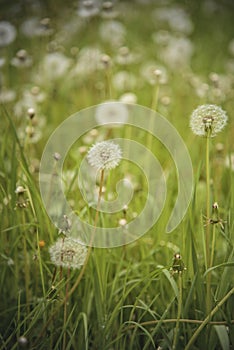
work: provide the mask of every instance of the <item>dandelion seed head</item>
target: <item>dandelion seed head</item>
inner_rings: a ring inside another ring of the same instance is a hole
[[[115,168],[119,163],[121,159],[122,155],[122,151],[118,145],[110,141],[103,141],[97,143],[91,147],[88,153],[87,160],[88,158],[88,163],[93,167],[99,169],[97,170],[105,169],[107,170]]]
[[[225,111],[223,111],[221,107],[220,107],[216,105],[208,104],[206,105],[201,105],[196,109],[193,112],[190,119],[190,126],[194,134],[201,136],[206,136],[208,132],[209,130],[210,132],[210,136],[213,137],[219,132],[223,129],[227,122],[228,118]]]
[[[50,257],[53,264],[60,267],[78,269],[84,264],[86,257],[87,253],[87,249],[85,245],[83,245],[81,241],[67,237],[63,238],[59,238],[49,249]]]
[[[126,123],[128,118],[128,110],[126,106],[122,103],[119,103],[111,100],[103,103],[97,106],[95,116],[96,121],[100,124],[111,124],[111,127],[115,127],[122,126],[122,124]]]
[[[15,40],[17,32],[16,31],[15,27],[10,23],[6,21],[0,21],[0,47],[2,47],[6,46],[10,44]]]
[[[136,104],[137,102],[137,98],[136,94],[135,94],[132,92],[127,92],[123,94],[122,94],[119,99],[120,101],[121,102],[127,104]]]

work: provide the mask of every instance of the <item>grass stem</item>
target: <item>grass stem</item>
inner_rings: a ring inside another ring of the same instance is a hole
[[[175,350],[177,345],[178,338],[179,332],[179,323],[181,315],[182,305],[182,273],[179,273],[179,277],[178,288],[179,286],[178,302],[177,319],[174,333],[174,337],[173,341],[172,350]]]
[[[212,310],[209,314],[200,325],[194,333],[187,344],[184,350],[189,350],[203,329],[209,322],[210,320],[220,308],[229,298],[233,293],[234,295],[234,286],[221,300]]]

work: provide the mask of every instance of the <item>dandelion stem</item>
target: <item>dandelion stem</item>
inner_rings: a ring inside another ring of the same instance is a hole
[[[210,130],[209,128],[207,132],[206,143],[206,217],[208,222],[206,226],[206,266],[207,270],[210,266],[211,268],[210,261],[210,226],[209,222],[210,216],[210,153]],[[207,275],[206,284],[206,301],[207,315],[210,311],[211,307],[211,290],[210,292],[211,284],[211,275],[209,274]]]
[[[158,101],[159,89],[160,85],[159,82],[156,82],[155,84],[155,88],[153,94],[151,106],[151,110],[153,111],[150,115],[150,130],[152,130],[153,131],[155,119],[155,115],[154,113],[157,109]],[[153,135],[150,133],[148,133],[147,136],[147,147],[150,151],[151,150],[152,146]]]
[[[206,217],[208,221],[210,218],[210,161],[209,157],[210,147],[210,143],[209,132],[208,132],[206,140]],[[210,267],[210,227],[209,222],[206,226],[206,266],[207,268]]]
[[[66,348],[66,330],[67,314],[67,308],[68,296],[69,286],[70,272],[70,268],[68,268],[67,273],[66,289],[65,293],[64,306],[64,314],[63,327],[64,331],[63,338],[63,345],[62,349],[65,350]]]
[[[178,286],[179,288],[178,303],[177,317],[175,330],[174,335],[173,343],[172,348],[172,350],[175,350],[176,348],[179,332],[179,326],[181,314],[182,306],[182,273],[179,273],[179,281]]]
[[[27,244],[25,235],[25,231],[23,234],[23,248],[25,263],[24,265],[25,269],[25,287],[27,311],[29,313],[30,309],[29,311],[29,289],[30,273],[28,261]],[[26,221],[25,218],[25,213],[24,211],[22,216],[23,218],[23,226],[24,226]]]
[[[155,85],[155,88],[152,100],[151,109],[155,111],[157,110],[158,103],[159,89],[160,85],[158,81],[157,81]]]

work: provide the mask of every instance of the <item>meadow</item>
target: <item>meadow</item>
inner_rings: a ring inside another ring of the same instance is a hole
[[[0,1],[0,108],[1,114],[0,147],[0,349],[60,350],[168,350],[234,350],[234,245],[234,125],[233,121],[234,99],[234,31],[233,22],[234,4],[227,0],[182,0],[84,1],[40,0]],[[178,199],[177,215],[170,231],[167,227]],[[200,106],[213,112],[202,117]],[[110,238],[98,241],[103,229]],[[119,125],[108,124],[111,117],[121,121]]]

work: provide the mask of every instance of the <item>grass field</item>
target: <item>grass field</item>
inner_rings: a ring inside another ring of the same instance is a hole
[[[228,0],[182,1],[169,0],[101,1],[45,0],[9,1],[1,0],[0,5],[0,102],[1,118],[0,141],[0,216],[0,349],[77,350],[138,350],[165,349],[182,350],[234,350],[234,280],[233,276],[234,198],[234,125],[233,121],[234,99],[234,51],[233,2]],[[209,137],[214,127],[213,117],[203,136],[195,135],[190,126],[190,117],[199,105],[219,105],[229,118],[223,130],[214,137]],[[92,166],[83,169],[92,144],[113,140],[121,147],[124,157],[109,170],[104,169],[96,173]],[[98,105],[110,101],[118,101],[114,111],[121,119],[126,112],[128,120],[138,115],[145,128],[123,122],[120,127],[106,126],[105,110],[101,110],[101,115],[94,128],[94,118]],[[172,231],[168,234],[167,225],[181,189],[179,185],[188,184],[191,178],[193,182],[189,188],[191,195],[188,208]],[[129,242],[113,245],[109,242],[104,245],[92,244],[100,229],[118,229]],[[154,213],[161,214],[151,226],[151,211],[145,214],[128,237],[124,230],[141,215],[147,203]],[[111,212],[101,210],[102,200],[111,201],[122,198],[121,206]],[[52,154],[47,143],[58,126],[62,130]],[[66,212],[55,192],[62,187],[71,212]],[[73,225],[76,216],[94,228],[90,238],[82,225]],[[161,129],[162,138],[154,136],[160,121],[161,115],[169,129]],[[157,188],[156,195],[148,194],[151,181],[165,181]],[[70,115],[76,115],[78,128],[66,127]],[[43,180],[44,163],[49,175],[41,194],[40,185]],[[179,148],[178,139],[188,158],[181,158]],[[151,151],[158,163],[152,164],[147,151]],[[70,237],[86,242],[82,247],[75,240],[70,244]],[[123,179],[121,196],[117,183]],[[188,159],[191,160],[192,171],[190,175]],[[126,144],[116,139],[133,141]]]

